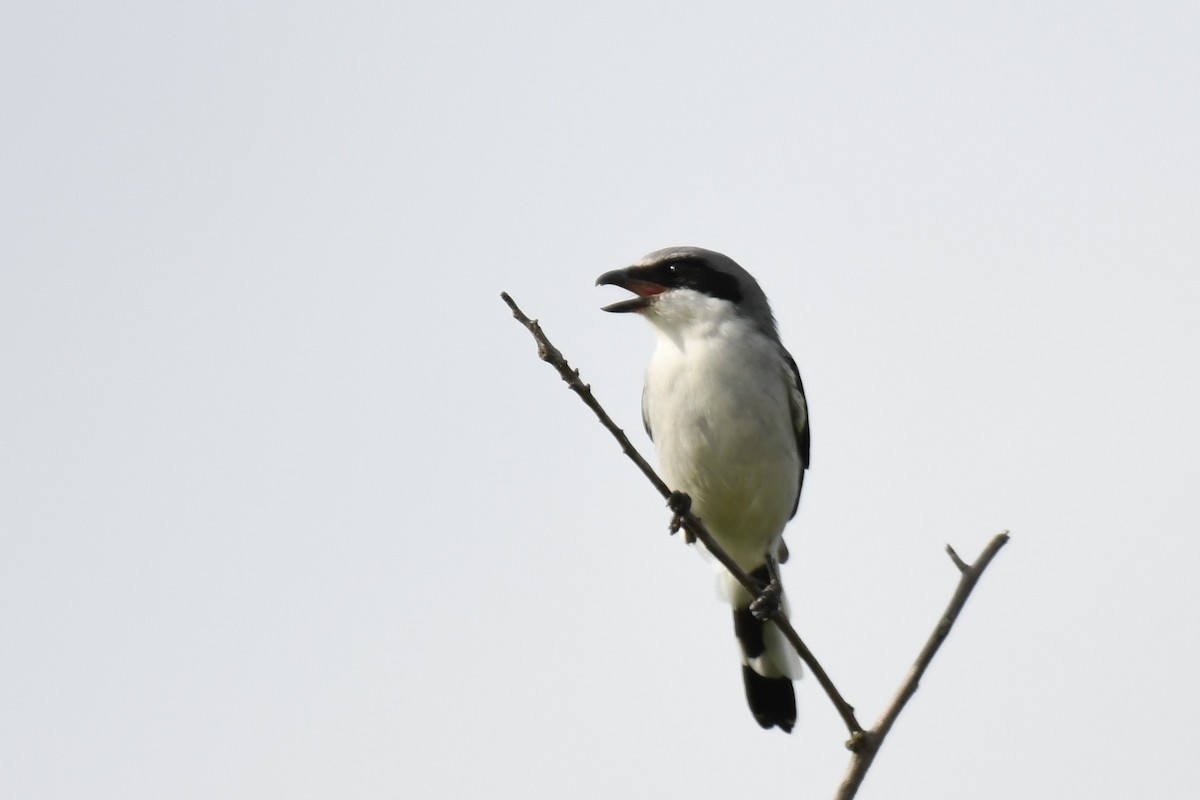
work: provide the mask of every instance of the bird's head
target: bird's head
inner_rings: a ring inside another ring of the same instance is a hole
[[[775,326],[767,300],[756,280],[733,260],[720,253],[696,247],[673,247],[652,252],[630,267],[606,272],[597,279],[596,285],[616,285],[632,292],[637,296],[605,306],[603,310],[616,313],[636,312],[644,316],[657,327],[665,330],[680,331],[693,325],[717,322],[733,317],[743,318],[773,336]]]

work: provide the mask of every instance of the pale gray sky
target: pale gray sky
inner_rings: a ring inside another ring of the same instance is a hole
[[[745,710],[727,609],[714,601],[707,565],[666,534],[664,506],[550,369],[497,298],[506,289],[544,326],[640,446],[640,377],[653,342],[645,323],[599,312],[616,293],[592,287],[595,276],[664,245],[693,244],[725,251],[760,278],[804,375],[813,419],[813,464],[785,572],[798,627],[865,720],[874,720],[926,638],[957,579],[943,544],[972,558],[998,529],[1013,531],[865,783],[861,798],[1153,797],[1195,794],[1197,733],[1200,386],[1200,8],[1191,3],[1016,3],[982,10],[953,3],[257,3],[11,4],[0,12],[0,371],[0,796],[18,798],[830,797],[846,763],[841,723],[811,677],[799,684],[800,722],[792,737],[760,731]]]

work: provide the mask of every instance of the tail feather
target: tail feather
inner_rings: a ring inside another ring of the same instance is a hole
[[[748,665],[743,665],[742,669],[747,701],[751,711],[759,725],[766,730],[776,726],[789,734],[794,726],[797,716],[795,695],[792,679],[784,677],[769,678],[759,675]]]
[[[761,622],[753,616],[748,607],[735,604],[733,611],[735,633],[742,651],[743,677],[748,705],[758,724],[765,729],[777,726],[785,732],[792,732],[797,716],[793,677],[799,674],[795,666],[796,656],[775,625]],[[765,583],[767,579],[765,566],[753,573],[755,578]]]

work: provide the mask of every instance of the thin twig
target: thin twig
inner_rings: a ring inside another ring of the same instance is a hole
[[[879,749],[896,719],[918,688],[920,680],[949,632],[979,579],[996,554],[1009,540],[1008,531],[996,534],[973,564],[966,565],[951,548],[947,548],[951,558],[962,574],[954,594],[933,632],[921,651],[900,688],[873,728],[860,736],[848,769],[834,800],[849,800],[855,796]]]
[[[670,500],[672,491],[638,452],[621,429],[616,425],[595,398],[588,385],[582,382],[576,369],[571,368],[561,352],[549,342],[537,321],[528,318],[507,293],[502,292],[501,297],[521,324],[527,328],[537,343],[539,357],[554,367],[565,382],[595,414],[617,441],[624,453],[630,458],[664,498]],[[862,739],[864,731],[854,714],[854,710],[843,698],[811,651],[803,642],[780,607],[776,606],[771,616],[772,620],[792,645],[829,697],[851,734],[850,746]],[[703,545],[735,578],[753,596],[758,596],[764,589],[730,557],[716,542],[700,520],[688,511],[679,515],[683,528]]]
[[[951,545],[947,544],[945,549],[951,559],[960,572],[966,572],[969,568],[967,564],[959,557],[957,553]]]

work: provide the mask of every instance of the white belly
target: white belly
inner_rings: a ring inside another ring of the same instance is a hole
[[[713,336],[689,343],[686,353],[668,339],[661,339],[647,373],[646,410],[665,480],[673,488],[691,495],[694,510],[717,540],[744,569],[759,567],[781,533],[791,514],[798,489],[800,466],[785,377],[787,368],[773,343],[758,337]]]

